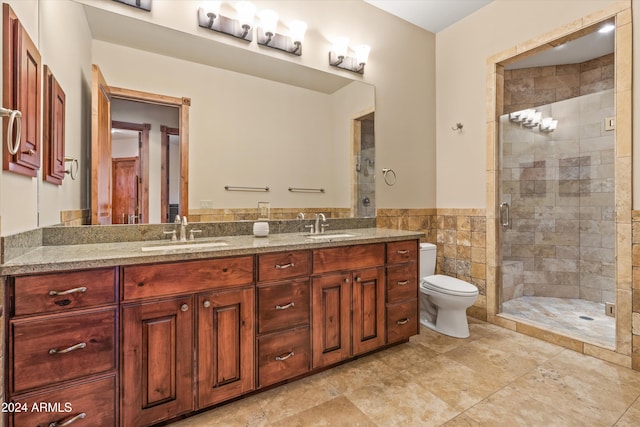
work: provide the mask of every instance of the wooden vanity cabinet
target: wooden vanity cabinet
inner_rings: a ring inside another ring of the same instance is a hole
[[[419,332],[419,315],[418,296],[419,248],[417,239],[408,241],[392,242],[387,244],[387,278],[386,301],[386,318],[387,340],[389,344],[403,341]]]
[[[261,255],[258,256],[257,313],[258,334],[256,338],[257,345],[258,387],[263,387],[307,373],[311,368],[310,315],[310,289],[311,255],[310,251],[304,250]]]
[[[122,268],[122,283],[124,299],[122,317],[123,363],[121,373],[122,382],[121,417],[123,426],[147,426],[171,419],[177,416],[227,400],[253,390],[255,378],[254,361],[254,287],[253,256],[238,257],[148,265],[127,266]]]
[[[313,342],[313,368],[327,366],[356,355],[362,354],[384,346],[385,342],[385,244],[372,244],[313,250],[312,306],[313,310],[312,338]]]
[[[16,412],[8,415],[9,426],[36,425],[60,425],[74,419],[88,425],[114,425],[117,419],[118,317],[115,267],[103,269],[8,277],[7,301],[9,313],[8,330],[8,395],[6,401],[28,405],[28,412]],[[63,406],[67,401],[71,407],[38,412],[33,410],[34,402],[59,402]]]

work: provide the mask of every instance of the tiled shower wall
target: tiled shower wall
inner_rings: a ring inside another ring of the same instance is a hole
[[[512,112],[541,105],[549,104],[583,95],[595,93],[614,88],[614,53],[581,63],[510,70],[504,70],[504,113]]]
[[[356,163],[357,183],[357,198],[356,217],[372,217],[376,215],[375,204],[375,148],[374,121],[370,119],[361,121],[361,136],[360,140],[361,144],[359,158],[354,159]]]
[[[614,131],[604,129],[605,118],[614,115],[614,95],[612,89],[535,108],[545,116],[551,116],[559,121],[557,131],[543,134],[536,128],[527,128],[509,121],[507,115],[501,117],[501,150],[500,201],[509,203],[511,226],[501,230],[503,237],[503,301],[525,295],[586,299],[597,302],[615,302],[615,209],[614,186]]]

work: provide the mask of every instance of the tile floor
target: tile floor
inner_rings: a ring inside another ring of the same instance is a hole
[[[615,327],[615,317],[605,316],[605,304],[578,299],[572,299],[532,296],[525,296],[503,303],[503,315],[514,320],[521,320],[527,323],[532,324],[597,345],[614,349],[616,344]],[[593,320],[583,319],[579,316],[585,316]]]
[[[493,325],[470,318],[471,337],[463,340],[447,337],[424,328],[408,342],[306,378],[238,401],[172,424],[171,427],[238,426],[282,427],[287,426],[518,426],[617,426],[640,426],[640,373]]]

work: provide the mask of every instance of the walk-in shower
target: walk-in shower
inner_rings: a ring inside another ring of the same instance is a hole
[[[535,107],[540,116],[558,120],[556,129],[548,133],[508,113],[500,117],[499,173],[501,269],[501,310],[504,314],[600,345],[615,348],[615,318],[605,315],[605,305],[616,302],[615,262],[616,227],[615,222],[615,142],[612,119],[615,114],[614,90],[611,89]]]

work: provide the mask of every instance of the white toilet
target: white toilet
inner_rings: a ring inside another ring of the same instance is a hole
[[[443,275],[434,275],[436,260],[436,245],[428,243],[420,243],[420,323],[429,328],[446,335],[458,338],[469,338],[469,331],[466,313],[466,309],[474,303],[478,296],[478,290],[473,284],[451,277]]]

